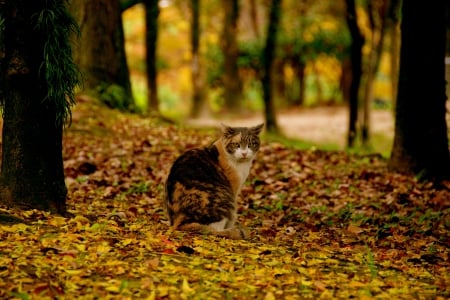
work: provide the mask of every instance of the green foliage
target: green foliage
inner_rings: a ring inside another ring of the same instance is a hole
[[[208,85],[214,87],[222,85],[222,81],[221,78],[223,74],[224,70],[224,56],[222,51],[218,45],[214,44],[209,45],[205,54],[206,60],[207,61],[206,66],[206,77]]]
[[[74,33],[79,33],[78,25],[70,15],[66,9],[64,0],[58,0],[56,1],[45,1],[46,6],[34,17],[35,28],[36,32],[44,39],[44,55],[40,70],[41,79],[47,87],[48,93],[45,100],[55,104],[58,124],[71,121],[71,108],[75,103],[74,87],[80,83],[80,75],[78,70],[72,59],[72,53],[69,41],[69,37]]]
[[[350,44],[350,36],[346,30],[339,31],[325,30],[321,30],[314,34],[311,40],[304,39],[289,35],[285,33],[280,35],[278,56],[286,59],[299,58],[304,63],[315,59],[320,55],[326,54],[324,55],[336,57],[339,60],[343,60],[348,53],[348,49]]]
[[[128,94],[125,89],[125,88],[119,85],[115,84],[108,85],[106,84],[102,84],[97,87],[97,94],[101,102],[105,104],[111,108],[116,108],[120,110],[130,110],[130,100]]]
[[[239,51],[238,66],[242,68],[247,68],[252,69],[258,71],[261,67],[261,60],[262,56],[263,46],[259,41],[254,40],[252,41],[243,42],[239,44]]]

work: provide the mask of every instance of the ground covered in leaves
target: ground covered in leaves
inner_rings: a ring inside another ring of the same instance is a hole
[[[197,130],[159,123],[155,119],[126,115],[87,103],[80,103],[74,111],[72,127],[67,130],[64,140],[65,169],[69,191],[68,207],[72,217],[56,216],[37,211],[18,211],[0,207],[0,215],[10,215],[0,225],[0,299],[7,299],[331,299],[446,299],[450,297],[450,259],[449,254],[450,234],[449,185],[438,186],[387,172],[385,160],[377,156],[357,156],[344,153],[294,149],[265,139],[242,195],[239,221],[251,229],[251,238],[245,242],[171,231],[168,227],[160,203],[163,193],[163,181],[174,158],[187,148],[208,144],[215,134],[214,130]]]

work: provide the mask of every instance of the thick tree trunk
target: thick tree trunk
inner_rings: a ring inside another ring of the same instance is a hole
[[[269,21],[265,47],[263,51],[263,72],[261,81],[263,89],[264,109],[266,125],[266,130],[269,132],[276,133],[279,131],[277,121],[273,96],[273,88],[272,69],[275,53],[277,32],[279,26],[281,10],[281,0],[272,0],[269,16]]]
[[[147,76],[148,98],[148,111],[159,113],[159,106],[157,86],[157,72],[156,63],[157,59],[156,54],[157,45],[158,27],[158,22],[159,8],[157,0],[145,0],[146,18],[146,58]]]
[[[2,70],[5,74],[3,83],[4,93],[3,112],[4,116],[2,150],[2,160],[0,184],[0,202],[6,205],[29,209],[34,208],[65,214],[66,208],[65,202],[67,191],[64,180],[62,153],[62,122],[58,122],[55,103],[47,99],[48,91],[47,84],[42,77],[42,65],[44,58],[45,36],[36,30],[36,25],[31,22],[45,7],[45,1],[25,0],[12,0],[6,3],[5,22],[5,63]]]
[[[403,1],[401,29],[400,72],[398,94],[395,115],[395,135],[393,148],[389,164],[390,169],[395,171],[419,175],[426,178],[435,178],[450,177],[450,159],[448,146],[447,127],[445,116],[446,112],[445,77],[445,66],[444,62],[446,37],[445,24],[445,5],[443,0],[439,0],[425,6],[415,1]]]
[[[223,39],[222,48],[224,56],[224,72],[223,76],[225,105],[228,110],[232,112],[239,112],[241,107],[242,91],[242,85],[239,76],[239,72],[237,63],[239,52],[237,41],[239,10],[239,0],[229,0],[227,1],[223,1],[224,12]]]
[[[98,95],[103,102],[112,107],[124,109],[132,109],[134,105],[131,90],[131,86],[128,67],[125,54],[123,24],[122,25],[121,9],[119,0],[73,0],[71,3],[71,11],[80,27],[81,35],[79,39],[74,39],[74,60],[80,69],[83,75],[83,87],[85,91],[92,92]]]
[[[352,39],[351,48],[351,61],[352,79],[349,94],[349,123],[347,145],[351,149],[354,145],[357,133],[358,109],[358,98],[362,72],[362,48],[364,43],[364,39],[357,24],[357,20],[356,9],[354,0],[346,0],[347,10],[347,14],[346,19]]]

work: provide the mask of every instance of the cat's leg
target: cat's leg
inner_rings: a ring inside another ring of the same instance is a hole
[[[225,237],[233,239],[248,239],[249,235],[247,230],[243,227],[239,226],[235,226],[235,227],[227,229],[220,231],[216,231],[212,233],[215,235]]]
[[[226,226],[229,224],[229,220],[227,218],[223,218],[222,220],[217,222],[211,223],[210,222],[209,227],[216,231],[222,231],[226,229],[224,228],[230,228]]]
[[[235,213],[230,220],[226,218],[225,218],[218,222],[213,223],[209,224],[208,228],[211,228],[212,233],[219,236],[222,236],[234,239],[247,239],[249,235],[248,236],[248,232],[245,227],[240,226],[239,224],[235,225],[236,217]]]
[[[248,239],[248,233],[246,229],[240,226],[236,226],[232,228],[224,229],[224,225],[227,219],[207,225],[198,223],[194,223],[184,224],[175,228],[179,230],[186,231],[195,232],[203,234],[208,234],[223,237],[234,239]]]

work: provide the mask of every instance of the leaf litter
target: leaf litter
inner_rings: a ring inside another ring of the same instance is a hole
[[[295,149],[276,142],[264,141],[240,199],[239,220],[252,231],[250,240],[238,241],[174,231],[169,228],[160,203],[163,196],[163,182],[174,159],[186,149],[208,144],[216,133],[214,129],[195,129],[160,123],[157,119],[139,117],[108,110],[94,104],[81,102],[73,113],[73,125],[65,132],[64,149],[66,181],[69,191],[67,202],[70,216],[57,216],[36,210],[22,211],[0,207],[0,239],[0,299],[288,299],[347,298],[370,299],[445,299],[450,297],[449,251],[450,239],[450,196],[448,182],[440,186],[388,172],[385,160],[377,156],[361,156],[338,152]]]

